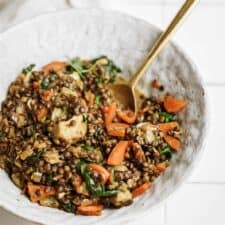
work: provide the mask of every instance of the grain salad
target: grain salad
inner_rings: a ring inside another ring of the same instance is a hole
[[[164,172],[169,165],[173,154],[182,149],[181,142],[182,132],[177,115],[186,106],[187,102],[176,98],[167,93],[163,99],[149,98],[142,96],[142,105],[137,114],[115,102],[109,88],[111,84],[115,82],[122,72],[120,68],[111,60],[105,56],[90,60],[83,60],[76,58],[66,62],[56,61],[47,64],[41,70],[36,70],[33,64],[23,69],[21,73],[10,86],[5,100],[3,101],[0,113],[0,167],[6,171],[11,179],[32,202],[36,202],[43,206],[58,208],[71,213],[86,215],[101,215],[103,208],[117,208],[131,204],[134,199],[150,189],[154,180]],[[163,86],[155,79],[150,87],[162,92]]]

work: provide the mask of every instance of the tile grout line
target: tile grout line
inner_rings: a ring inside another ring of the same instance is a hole
[[[188,185],[194,185],[192,184],[197,185],[212,185],[225,186],[225,182],[212,182],[198,181],[200,182],[196,181],[190,182],[192,181],[184,183]]]
[[[163,224],[166,225],[167,225],[167,202],[165,202],[163,210],[163,218],[164,216],[163,220]]]
[[[221,82],[222,83],[216,82],[205,82],[206,86],[214,87],[215,86],[221,87],[225,87],[225,83]]]

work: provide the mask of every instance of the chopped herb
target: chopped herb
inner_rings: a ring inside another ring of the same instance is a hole
[[[84,77],[84,72],[86,72],[80,59],[81,58],[76,57],[78,58],[71,59],[73,60],[68,61],[67,66],[67,70],[70,70],[71,72],[75,72],[73,71],[77,72],[81,79],[84,80],[85,76]]]
[[[176,120],[176,115],[174,114],[169,113],[165,112],[159,112],[159,115],[164,117],[166,123],[167,122],[171,122]]]
[[[101,60],[106,59],[106,61],[107,63],[103,65],[103,67],[105,70],[106,74],[110,75],[109,76],[109,81],[110,83],[114,83],[117,75],[119,73],[123,71],[117,66],[115,64],[112,60],[108,59],[107,56],[103,56],[105,55],[98,57],[91,61],[94,65],[97,61]]]
[[[83,122],[87,123],[88,121],[88,115],[83,115]]]
[[[34,136],[35,141],[40,135],[40,133],[35,133]]]
[[[96,83],[99,87],[100,86],[102,85],[104,80],[103,79],[102,77],[96,79]]]
[[[33,160],[36,161],[38,160],[43,156],[44,152],[45,151],[39,151],[34,157],[33,155]]]
[[[73,204],[72,203],[68,203],[65,207],[65,210],[68,212],[74,213],[75,212],[75,208]]]
[[[47,174],[46,179],[47,182],[50,186],[54,181],[53,176],[50,172],[50,174]]]
[[[166,147],[162,149],[160,153],[161,156],[165,156],[167,159],[171,159],[172,155],[171,149],[168,147]]]
[[[96,95],[95,98],[95,103],[98,105],[102,104],[101,103],[101,96],[100,95]]]
[[[114,83],[116,79],[116,75],[112,75],[109,80],[109,83]]]
[[[27,137],[28,135],[29,137],[33,135],[35,131],[34,128],[34,127],[32,124],[30,127],[29,125],[26,129],[27,133]]]
[[[85,144],[81,146],[84,150],[89,151],[93,150],[93,147],[92,146],[88,144]]]
[[[48,89],[50,87],[50,83],[49,76],[45,76],[42,81],[41,84],[41,88],[44,89]]]
[[[32,71],[35,66],[35,64],[30,64],[29,66],[22,69],[22,73],[26,75],[30,72]]]
[[[0,142],[4,142],[5,138],[5,135],[1,133],[0,134]]]

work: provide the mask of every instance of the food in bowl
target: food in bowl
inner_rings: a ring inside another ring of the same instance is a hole
[[[40,70],[34,70],[35,65],[31,65],[24,69],[14,82],[10,85],[6,99],[2,104],[0,115],[0,165],[8,174],[12,180],[32,202],[36,202],[43,206],[57,208],[70,212],[85,215],[100,215],[103,208],[116,207],[116,208],[131,204],[133,200],[151,188],[153,182],[169,165],[172,155],[182,148],[180,139],[183,134],[177,114],[186,107],[187,102],[172,96],[167,93],[163,99],[142,96],[143,101],[140,109],[137,114],[115,102],[109,88],[121,74],[120,68],[111,60],[105,56],[92,60],[83,60],[76,58],[66,62],[55,61],[46,65]],[[152,88],[162,92],[163,86],[155,79],[152,83]]]

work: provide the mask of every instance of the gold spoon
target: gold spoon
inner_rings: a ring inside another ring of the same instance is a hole
[[[121,104],[137,113],[140,100],[140,95],[137,95],[135,88],[136,85],[139,80],[145,72],[149,66],[160,52],[164,46],[168,43],[171,38],[172,35],[175,31],[179,24],[180,25],[184,18],[190,10],[198,0],[186,0],[186,1],[180,9],[170,24],[164,32],[158,37],[150,51],[147,58],[130,81],[127,81],[123,80],[123,82],[118,82],[110,87],[110,89],[115,100]]]

